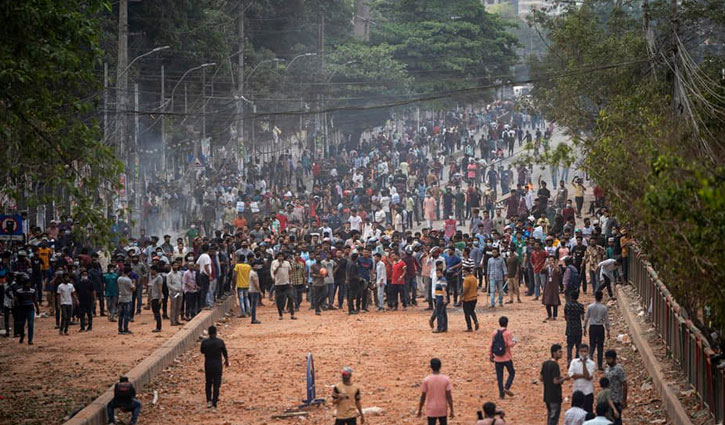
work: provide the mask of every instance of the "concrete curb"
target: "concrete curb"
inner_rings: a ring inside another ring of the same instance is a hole
[[[629,310],[628,305],[630,299],[620,286],[617,286],[617,300],[619,308],[627,323],[632,339],[640,354],[647,370],[652,378],[653,384],[655,388],[661,396],[663,403],[671,421],[675,424],[682,425],[694,425],[686,411],[677,397],[667,384],[663,373],[657,359],[642,333],[639,324],[635,319],[634,313]]]
[[[169,365],[173,362],[174,358],[185,351],[197,342],[203,331],[220,319],[236,305],[235,296],[229,296],[223,303],[210,310],[204,310],[172,336],[160,347],[125,374],[139,391]],[[107,425],[106,407],[113,397],[113,385],[68,421],[63,425]]]

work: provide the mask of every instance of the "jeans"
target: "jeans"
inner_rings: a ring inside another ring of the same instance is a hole
[[[589,274],[589,283],[591,284],[592,288],[592,292],[595,292],[597,289],[599,284],[598,280],[598,275],[595,270],[590,270],[588,274]],[[587,281],[583,282],[583,292],[586,293],[587,285]]]
[[[561,411],[561,402],[557,403],[546,403],[547,411],[547,425],[558,425]]]
[[[312,304],[314,307],[316,313],[321,312],[322,307],[327,294],[327,288],[326,284],[321,286],[311,286],[312,298]]]
[[[109,320],[113,320],[116,316],[118,313],[118,297],[116,296],[110,296],[105,298],[107,298],[107,303]]]
[[[478,325],[477,315],[476,317],[475,308],[478,300],[473,300],[471,301],[463,301],[463,307],[464,313],[467,329],[471,330],[472,326],[471,321],[477,325]]]
[[[495,362],[495,367],[498,385],[500,399],[505,397],[504,389],[508,390],[511,388],[515,375],[515,369],[514,371],[513,361],[509,360],[504,362]],[[505,385],[505,387],[503,383],[504,367],[507,370],[509,375]]]
[[[257,305],[259,301],[260,297],[260,293],[256,292],[251,292],[253,293],[249,293],[250,313],[252,322],[256,321],[256,313]]]
[[[603,291],[603,288],[606,288],[608,293],[609,297],[612,298],[614,297],[612,289],[612,280],[609,276],[605,275],[604,274],[604,278],[603,282],[600,281],[599,285],[597,288],[598,291]]]
[[[133,425],[137,424],[138,417],[140,413],[141,408],[141,404],[137,399],[132,399],[132,403],[131,406],[126,406],[116,405],[113,399],[107,406],[107,414],[109,423],[115,423],[115,418],[114,409],[119,408],[125,411],[132,410],[132,418],[130,424]]]
[[[80,330],[92,330],[93,318],[92,310],[93,306],[92,304],[84,305],[79,303],[78,310],[80,317]],[[87,320],[87,328],[86,325],[86,318]]]
[[[334,307],[335,290],[335,286],[334,283],[326,283],[326,291],[325,298],[326,304],[329,308]]]
[[[240,307],[240,311],[242,316],[246,316],[250,309],[250,304],[248,288],[236,288],[238,301]]]
[[[493,281],[489,281],[489,285],[490,303],[491,306],[495,306],[495,299],[496,291],[498,291],[498,299],[499,305],[503,305],[503,280],[495,280]]]
[[[128,332],[128,326],[131,315],[132,309],[132,302],[119,302],[119,307],[118,326],[119,332]]]
[[[407,303],[413,305],[417,305],[417,300],[416,302],[417,294],[417,287],[416,276],[410,277],[405,277],[405,299]]]
[[[208,307],[213,307],[215,303],[215,295],[217,284],[217,279],[214,279],[209,281],[209,287],[206,293],[206,299],[205,299],[207,308]]]
[[[450,304],[450,295],[452,291],[455,305],[458,303],[458,299],[460,282],[460,276],[458,272],[450,274],[446,277],[448,284],[448,298],[447,300]]]
[[[356,418],[354,417],[353,418],[337,419],[335,421],[335,425],[356,425],[357,423]]]
[[[222,369],[210,368],[205,368],[205,388],[206,398],[207,402],[211,402],[213,407],[217,406],[222,375]]]
[[[105,297],[101,296],[97,296],[97,303],[99,306],[100,312],[100,314],[102,317],[105,313]],[[93,314],[95,317],[96,313],[96,302],[94,302],[93,307]],[[101,290],[99,293],[102,292]]]
[[[348,285],[348,312],[351,313],[360,311],[362,307],[360,297],[361,292],[362,294],[361,285],[359,282],[350,282],[346,285]]]
[[[376,288],[377,288],[378,307],[381,309],[385,308],[384,307],[385,293],[385,285],[383,284],[378,284]]]
[[[276,307],[277,306],[279,317],[282,317],[285,309],[285,304],[286,302],[290,314],[294,317],[294,307],[295,303],[294,298],[294,287],[290,285],[278,285],[274,287]]]
[[[446,416],[443,416],[439,417],[427,417],[427,424],[430,425],[436,425],[436,422],[441,425],[447,425],[447,418]]]
[[[546,274],[542,273],[534,273],[534,292],[535,298],[538,298],[546,282]]]
[[[435,297],[436,300],[435,307],[435,311],[437,323],[437,328],[438,332],[443,332],[447,331],[448,319],[447,314],[447,303],[444,303],[443,296],[439,295]]]
[[[72,313],[73,307],[72,305],[62,304],[61,307],[61,318],[60,331],[67,333],[69,324],[71,320]]]
[[[408,304],[405,295],[404,296],[405,290],[404,285],[398,284],[390,284],[389,287],[389,298],[388,303],[390,308],[398,309],[398,297],[404,308],[406,308]]]
[[[151,302],[151,307],[152,311],[156,324],[156,330],[160,330],[162,329],[161,306],[161,300],[157,299],[152,299]]]
[[[19,330],[21,338],[25,336],[25,323],[27,320],[28,326],[28,343],[32,343],[34,334],[34,324],[35,310],[34,306],[23,306],[19,308],[20,318],[19,316],[20,322]]]
[[[603,366],[603,350],[605,333],[605,329],[603,325],[590,325],[589,328],[590,350],[592,360],[594,357],[594,352],[597,351],[597,365],[600,370]]]

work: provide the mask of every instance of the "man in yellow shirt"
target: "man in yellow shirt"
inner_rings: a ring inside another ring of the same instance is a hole
[[[479,330],[479,323],[475,311],[477,300],[477,286],[478,282],[471,268],[465,268],[464,273],[465,277],[463,283],[463,292],[462,297],[464,314],[467,327],[467,332],[472,332],[472,328],[471,321],[473,321],[475,325],[475,329]]]
[[[366,423],[365,422],[361,406],[361,396],[359,387],[353,384],[351,379],[352,373],[352,369],[345,366],[342,370],[342,382],[334,386],[332,397],[337,410],[335,425],[357,425],[356,419],[359,414],[362,424]]]
[[[233,270],[233,280],[235,283],[240,310],[240,317],[244,318],[250,312],[249,291],[250,275],[251,267],[242,256],[238,256],[238,261]]]

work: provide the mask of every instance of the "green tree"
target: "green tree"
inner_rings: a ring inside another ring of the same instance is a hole
[[[95,0],[51,2],[42,0],[30,0],[18,2],[1,2],[0,7],[0,39],[0,126],[3,148],[0,153],[4,165],[0,174],[0,187],[23,208],[53,201],[66,207],[64,212],[76,220],[78,231],[97,243],[108,239],[110,226],[101,199],[110,200],[121,168],[110,147],[102,143],[93,113],[99,91],[99,82],[94,72],[100,60],[98,15],[110,6],[107,1]]]
[[[605,192],[614,212],[637,239],[654,264],[661,278],[695,323],[712,329],[725,330],[725,293],[722,289],[724,251],[712,248],[721,245],[725,227],[725,168],[723,162],[725,145],[718,136],[725,130],[725,92],[720,75],[724,62],[722,44],[725,4],[716,1],[682,2],[678,11],[679,29],[675,38],[669,18],[671,11],[668,4],[654,3],[649,11],[651,34],[648,40],[643,30],[643,14],[629,3],[604,0],[587,0],[579,7],[569,7],[559,17],[536,13],[530,22],[548,33],[549,51],[545,57],[531,59],[531,74],[536,81],[532,104],[548,118],[564,126],[573,136],[573,144],[528,160],[559,163],[581,153],[584,167]]]

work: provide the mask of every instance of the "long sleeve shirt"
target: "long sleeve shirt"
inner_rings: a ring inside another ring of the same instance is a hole
[[[505,280],[507,272],[505,260],[500,256],[498,257],[492,257],[488,259],[487,268],[487,274],[489,282],[494,281],[501,281]]]
[[[604,325],[609,332],[610,326],[607,308],[604,304],[598,302],[594,302],[588,306],[585,316],[584,323],[585,327],[593,325]]]
[[[197,292],[198,288],[196,282],[196,271],[190,269],[185,271],[182,277],[184,293],[192,293]]]
[[[376,262],[376,271],[375,269],[376,280],[377,286],[381,287],[384,286],[387,281],[387,277],[386,268],[385,264],[381,261]]]

